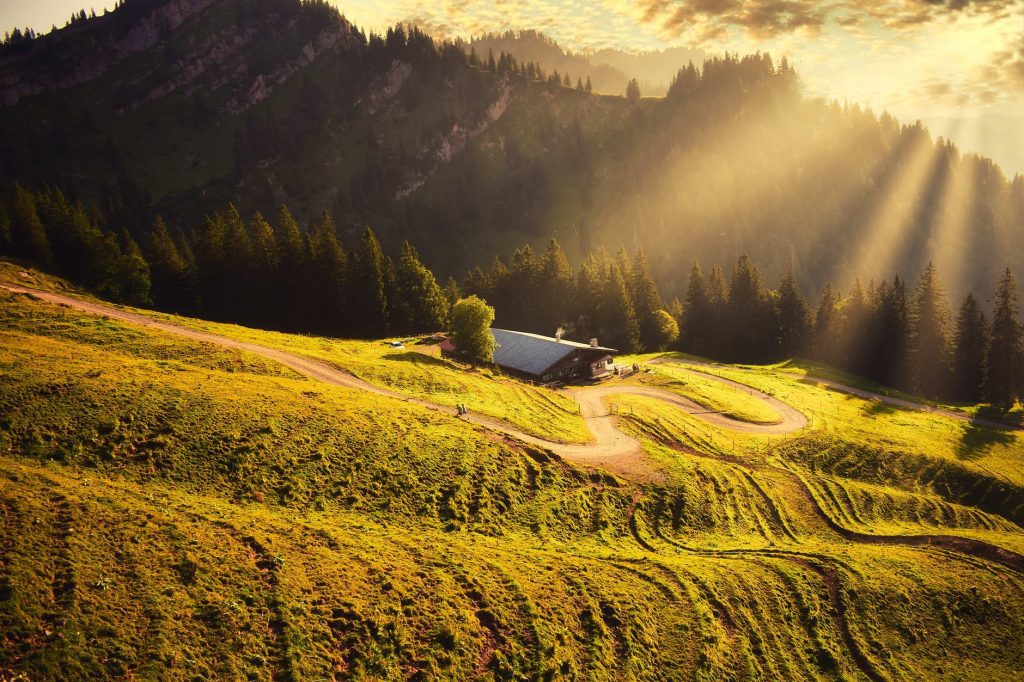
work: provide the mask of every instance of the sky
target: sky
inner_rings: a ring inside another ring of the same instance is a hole
[[[949,136],[964,149],[994,157],[1008,175],[1024,172],[1024,0],[431,0],[332,0],[352,22],[366,29],[379,31],[396,22],[412,20],[446,37],[465,37],[510,29],[539,29],[565,48],[579,52],[609,47],[630,51],[654,50],[674,46],[697,47],[713,53],[766,51],[788,58],[797,67],[807,94],[865,105],[878,112],[888,111],[906,123],[920,119],[937,135]],[[0,22],[4,27],[31,26],[41,33],[64,23],[73,11],[91,8],[82,0],[0,0]],[[98,13],[113,2],[93,4]]]

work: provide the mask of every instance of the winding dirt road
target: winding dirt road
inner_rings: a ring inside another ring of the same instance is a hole
[[[934,414],[984,427],[1007,431],[1024,431],[1024,425],[1016,425],[973,416],[960,412],[853,387],[808,374],[805,381],[823,386],[831,390],[868,400],[872,400],[904,409]],[[716,363],[693,360],[676,359],[669,357],[660,357],[649,361],[654,364],[673,364],[692,372],[696,372],[746,391],[750,391],[749,386],[720,377],[713,373],[688,368],[687,366],[713,369],[720,366]]]
[[[807,418],[799,411],[769,395],[733,381],[709,375],[716,380],[756,396],[765,401],[780,414],[779,422],[769,424],[757,424],[741,421],[707,409],[686,397],[656,388],[636,385],[610,384],[567,391],[578,403],[595,442],[584,444],[570,444],[552,441],[529,434],[501,420],[474,413],[464,415],[459,418],[532,445],[547,449],[566,459],[643,479],[659,479],[662,475],[644,455],[641,444],[618,428],[616,416],[610,413],[604,402],[605,398],[616,395],[639,395],[658,399],[673,405],[717,427],[740,433],[773,435],[790,433],[806,427]],[[208,343],[254,353],[278,362],[304,375],[323,382],[373,393],[458,417],[454,408],[403,394],[369,383],[331,364],[266,346],[190,329],[100,303],[16,285],[0,284],[0,288],[15,293],[30,295],[48,302]]]

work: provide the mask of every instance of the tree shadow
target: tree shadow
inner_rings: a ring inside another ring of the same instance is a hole
[[[862,407],[862,411],[865,416],[873,416],[894,414],[898,412],[897,408],[884,402],[877,400],[872,400]]]
[[[994,405],[986,404],[978,407],[976,414],[976,418],[987,419],[993,421],[1014,425],[1024,425],[1024,411],[1018,410],[1006,410]]]
[[[1011,432],[980,425],[972,421],[963,426],[960,441],[956,447],[956,455],[963,460],[973,460],[980,459],[995,445],[1007,445],[1015,441],[1015,435]]]
[[[420,365],[426,365],[450,368],[455,367],[452,363],[445,359],[424,353],[415,351],[404,351],[406,352],[388,353],[383,356],[384,360],[392,361],[405,362]]]

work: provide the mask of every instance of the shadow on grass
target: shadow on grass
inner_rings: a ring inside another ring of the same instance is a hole
[[[1024,410],[1018,409],[1008,411],[994,405],[981,405],[976,412],[976,417],[982,419],[986,419],[1002,423],[1019,426],[1024,424]]]
[[[963,426],[960,441],[956,447],[956,455],[962,460],[973,460],[981,458],[995,445],[1007,445],[1015,441],[1014,434],[1007,431],[999,430],[969,422]]]
[[[406,362],[419,365],[427,365],[439,367],[451,368],[455,367],[452,363],[445,359],[419,352],[413,351],[404,351],[406,352],[388,353],[382,357],[389,361],[393,361]]]
[[[873,416],[894,414],[898,412],[897,408],[889,404],[876,400],[874,400],[867,403],[862,409],[863,414],[866,416]]]

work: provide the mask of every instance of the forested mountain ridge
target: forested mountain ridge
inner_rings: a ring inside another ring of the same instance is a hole
[[[0,97],[17,103],[0,110],[0,172],[7,184],[55,185],[93,205],[110,227],[129,229],[144,247],[155,213],[177,228],[190,229],[228,202],[272,216],[286,203],[304,227],[328,212],[349,244],[370,224],[393,255],[403,239],[412,240],[435,273],[459,275],[527,242],[539,247],[555,235],[574,263],[599,246],[643,249],[665,296],[682,295],[691,263],[731,263],[742,252],[753,253],[772,282],[792,265],[798,284],[811,296],[828,282],[846,291],[856,276],[881,279],[898,270],[913,279],[930,260],[945,274],[951,294],[989,291],[1005,266],[1024,271],[1020,226],[1024,215],[1024,179],[1007,180],[997,166],[886,116],[804,98],[794,70],[763,55],[719,58],[681,71],[664,99],[594,95],[572,80],[502,55],[468,54],[456,44],[438,44],[416,30],[393,29],[385,36],[366,36],[324,3],[288,0],[128,0],[112,13],[19,45],[6,45],[0,63]],[[138,27],[156,27],[156,43],[131,42],[139,51],[122,50],[78,85],[44,79],[80,55],[105,54],[112,35],[155,35]]]
[[[508,31],[474,37],[465,46],[483,57],[493,54],[507,53],[522,62],[533,62],[547,71],[558,71],[563,75],[569,75],[571,84],[575,85],[577,81],[590,82],[593,91],[618,95],[624,93],[630,79],[637,79],[643,93],[649,96],[664,96],[676,72],[690,61],[699,64],[710,56],[702,50],[674,47],[661,50],[632,53],[610,48],[580,53],[564,49],[556,41],[535,30]]]

